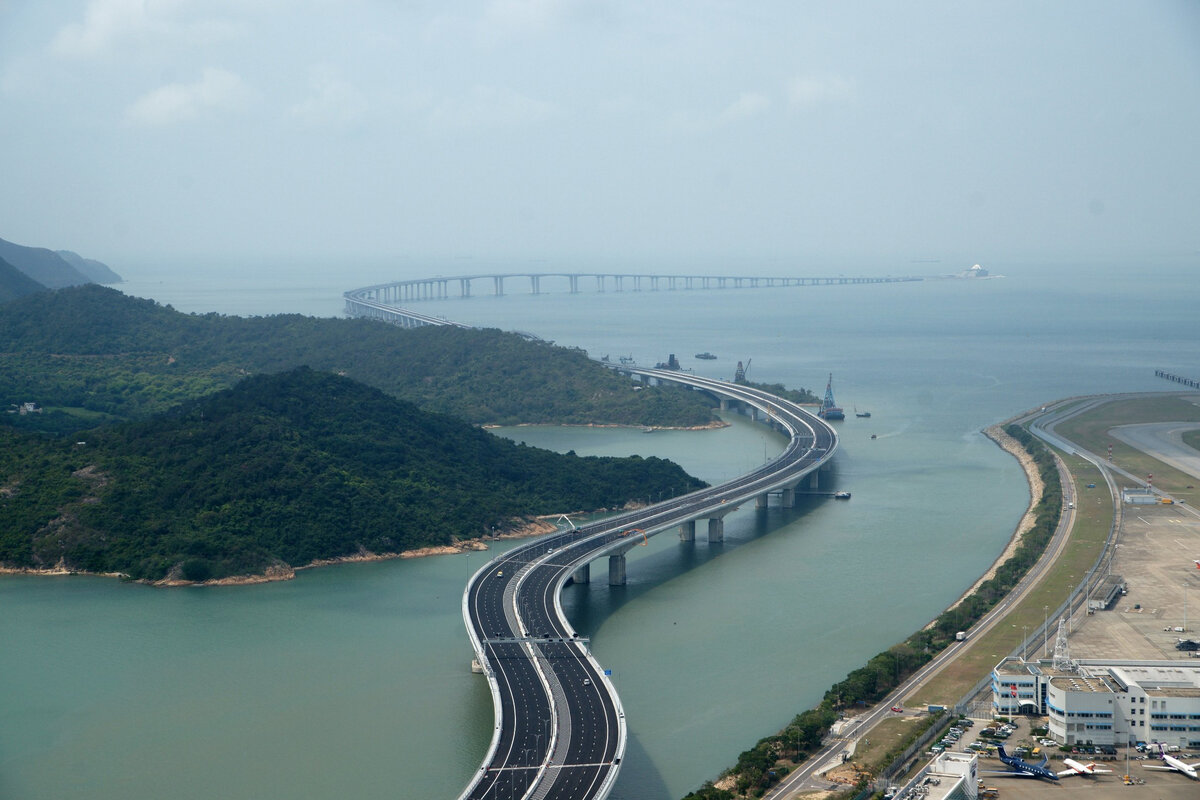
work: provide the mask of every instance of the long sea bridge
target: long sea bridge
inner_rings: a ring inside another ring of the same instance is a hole
[[[409,279],[360,288],[345,293],[347,315],[386,319],[407,326],[434,324],[456,324],[441,318],[404,310],[401,320],[396,313],[397,304],[455,298],[471,298],[479,285],[493,296],[504,296],[512,286],[527,287],[527,294],[633,292],[724,290],[891,283],[921,281],[921,276],[746,276],[690,275],[591,272],[512,272]]]

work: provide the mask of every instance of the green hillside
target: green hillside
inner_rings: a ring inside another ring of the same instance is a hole
[[[11,264],[0,257],[0,303],[4,303],[22,296],[45,290],[47,288],[31,278]]]
[[[0,239],[0,257],[32,279],[45,286],[52,288],[81,285],[89,282],[90,278],[78,270],[59,254],[45,248],[28,247]]]
[[[6,343],[0,356],[0,406],[34,401],[47,410],[42,415],[5,415],[5,424],[65,433],[88,427],[103,419],[135,420],[235,383],[244,376],[305,366],[345,375],[421,406],[477,424],[582,423],[696,427],[714,422],[711,401],[694,392],[668,387],[633,388],[629,381],[588,359],[583,351],[536,342],[496,330],[431,327],[403,329],[369,320],[316,318],[293,315],[243,318],[215,314],[191,315],[93,284],[31,295],[0,306],[0,340]]]
[[[0,565],[43,568],[59,564],[71,570],[124,573],[144,581],[176,576],[191,580],[260,573],[273,565],[301,566],[312,561],[369,552],[392,552],[476,537],[527,515],[612,507],[648,493],[680,494],[702,483],[660,458],[581,458],[518,445],[445,415],[431,413],[346,378],[301,368],[278,374],[252,377],[212,396],[188,402],[154,418],[100,428],[68,441],[0,431]]]

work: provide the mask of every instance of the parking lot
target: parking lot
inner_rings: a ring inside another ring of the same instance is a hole
[[[1183,775],[1144,769],[1141,764],[1155,764],[1153,759],[1140,760],[1137,753],[1131,753],[1128,769],[1132,779],[1144,781],[1127,787],[1123,780],[1126,770],[1125,752],[1121,749],[1116,756],[1078,754],[1071,757],[1084,764],[1095,762],[1099,768],[1114,770],[1111,774],[1065,777],[1056,782],[1024,777],[1006,777],[1011,771],[997,758],[979,754],[979,774],[984,786],[997,788],[999,798],[1021,800],[1026,798],[1063,797],[1097,798],[1120,797],[1127,799],[1143,797],[1147,800],[1195,800],[1200,794],[1200,785]],[[996,742],[1004,744],[1006,752],[1013,756],[1021,748],[1031,751],[1022,757],[1032,763],[1040,763],[1042,755],[1032,755],[1032,747],[1041,747],[1050,757],[1048,767],[1058,773],[1066,768],[1060,758],[1069,755],[1060,752],[1057,746],[1043,747],[1032,734],[1031,724],[1037,724],[1037,719],[1017,718],[1010,722],[1012,731],[1007,738],[998,740],[980,735],[987,722],[978,721],[966,728],[951,750],[966,750],[974,742]]]

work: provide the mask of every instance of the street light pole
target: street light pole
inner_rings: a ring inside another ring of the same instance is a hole
[[[1044,622],[1043,626],[1044,652],[1044,657],[1049,655],[1048,618],[1048,605],[1044,605]]]

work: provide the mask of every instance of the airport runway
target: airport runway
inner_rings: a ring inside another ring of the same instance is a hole
[[[1200,429],[1196,423],[1182,422],[1167,422],[1126,425],[1117,427],[1110,430],[1112,436],[1135,448],[1145,452],[1187,474],[1200,479],[1200,453],[1183,443],[1182,436],[1185,431]]]

